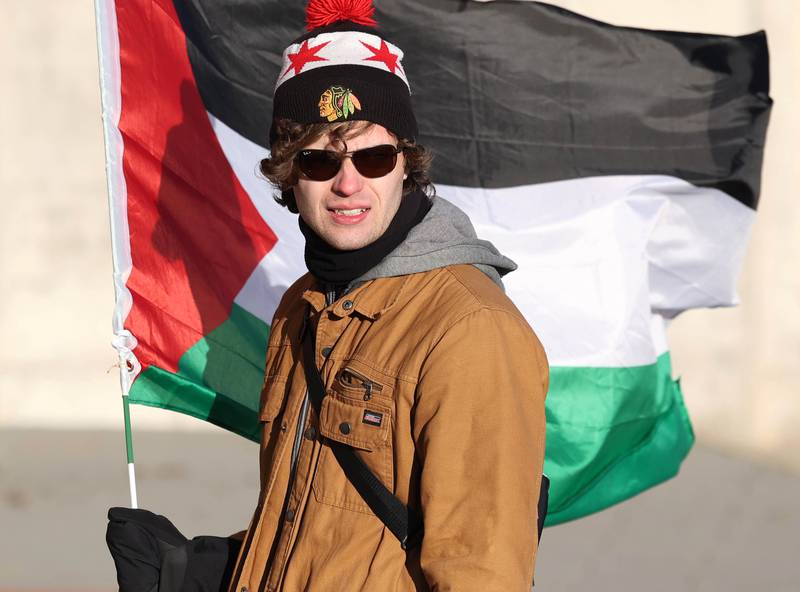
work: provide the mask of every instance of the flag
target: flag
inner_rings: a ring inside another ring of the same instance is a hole
[[[767,46],[764,32],[738,37],[616,27],[538,2],[463,2],[452,0],[395,0],[378,3],[376,17],[384,33],[403,49],[423,144],[434,151],[433,177],[438,194],[467,211],[477,231],[520,265],[506,280],[507,292],[540,337],[551,363],[545,472],[552,479],[548,525],[577,518],[624,500],[676,474],[694,439],[677,380],[673,379],[665,330],[668,321],[687,309],[736,305],[736,282],[758,200],[763,150],[770,107]],[[303,4],[261,0],[102,0],[98,13],[117,300],[114,319],[116,344],[128,366],[123,381],[131,402],[187,413],[257,441],[259,434],[257,415],[270,318],[284,290],[305,271],[296,216],[274,203],[271,189],[255,170],[266,154],[272,92],[285,46],[304,29]]]

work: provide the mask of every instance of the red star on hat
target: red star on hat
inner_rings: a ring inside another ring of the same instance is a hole
[[[290,70],[295,69],[295,75],[300,73],[302,69],[308,62],[315,61],[327,61],[327,58],[315,55],[330,42],[324,42],[312,47],[308,47],[308,39],[301,44],[297,53],[286,55],[292,63],[283,74],[282,77],[286,75]]]
[[[396,69],[399,68],[402,72],[402,67],[398,62],[399,56],[391,53],[385,40],[381,39],[381,43],[379,48],[373,47],[362,41],[360,42],[375,55],[363,59],[368,62],[370,60],[383,62],[390,71],[394,74]]]

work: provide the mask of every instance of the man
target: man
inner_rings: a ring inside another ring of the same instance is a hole
[[[548,367],[542,347],[529,326],[503,292],[500,276],[516,268],[488,242],[477,239],[466,215],[443,199],[429,196],[427,151],[415,143],[417,133],[401,52],[370,27],[369,13],[327,11],[324,2],[309,5],[310,31],[287,48],[274,99],[270,158],[262,162],[262,171],[281,191],[279,202],[298,214],[309,272],[286,291],[271,324],[260,416],[264,424],[261,448],[261,494],[231,582],[230,590],[441,590],[522,591],[531,588],[537,542],[537,507],[544,451],[544,400],[548,383]],[[333,448],[349,447],[389,492],[421,520],[419,543],[402,545],[353,484]],[[325,388],[317,411],[308,377],[318,370]],[[304,358],[305,339],[313,345],[313,370]]]
[[[230,578],[230,591],[518,591],[529,590],[533,577],[545,436],[544,400],[548,385],[548,365],[540,342],[503,290],[501,277],[516,265],[476,235],[465,213],[433,193],[428,174],[431,154],[416,142],[417,130],[401,51],[376,32],[369,2],[316,0],[308,6],[309,32],[287,47],[274,94],[270,157],[262,162],[261,171],[281,192],[278,201],[297,214],[306,243],[305,258],[309,272],[288,289],[273,316],[259,413],[263,426],[260,456],[261,490],[255,512],[232,567],[233,540],[206,536],[187,541],[166,519],[142,510],[111,509],[108,537],[122,590],[209,590]]]

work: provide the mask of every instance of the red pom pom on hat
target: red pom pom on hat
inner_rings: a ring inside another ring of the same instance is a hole
[[[332,24],[338,21],[350,21],[362,25],[375,27],[377,23],[373,18],[374,10],[371,0],[310,0],[306,9],[307,27],[309,31]]]

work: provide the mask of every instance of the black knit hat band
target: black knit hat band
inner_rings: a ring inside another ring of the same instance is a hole
[[[358,66],[318,68],[293,78],[279,87],[276,91],[273,103],[273,119],[284,118],[300,123],[340,122],[358,120],[369,121],[381,125],[400,138],[414,140],[418,132],[408,90],[403,81],[397,77],[373,68]],[[271,141],[275,141],[274,126],[270,136]]]
[[[300,123],[329,123],[363,120],[379,124],[400,138],[415,140],[418,132],[416,120],[411,107],[410,88],[402,64],[403,51],[375,33],[375,29],[340,20],[333,25],[314,30],[298,39],[284,51],[281,73],[277,79],[273,105],[273,124],[270,134],[270,141],[275,142],[275,120],[284,118]]]

